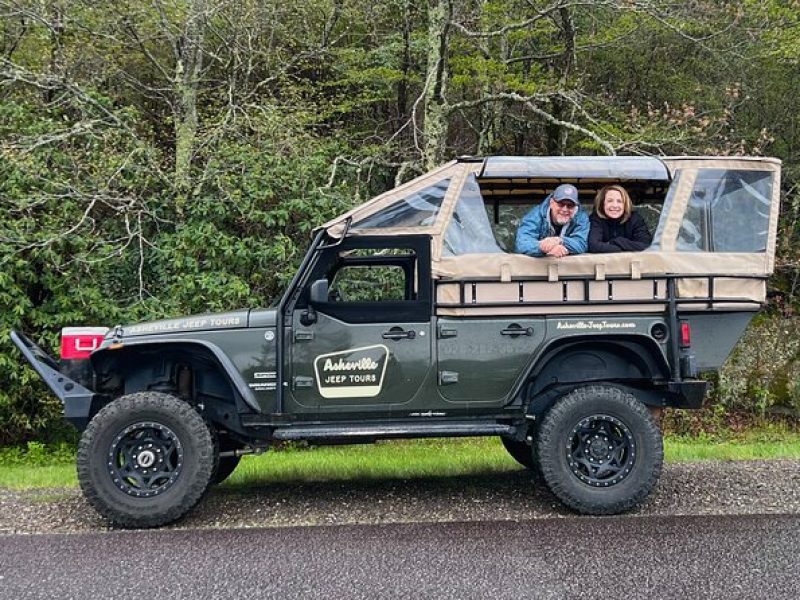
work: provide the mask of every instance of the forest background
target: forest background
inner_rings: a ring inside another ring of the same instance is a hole
[[[65,438],[60,407],[9,342],[8,331],[21,328],[48,349],[56,349],[61,326],[114,323],[270,304],[289,281],[317,224],[456,155],[650,154],[657,155],[768,155],[783,159],[782,208],[777,269],[770,283],[770,308],[749,329],[715,383],[706,410],[672,421],[678,431],[736,428],[781,416],[796,426],[800,417],[800,322],[797,317],[800,256],[797,221],[800,208],[800,3],[772,0],[691,1],[629,0],[418,0],[307,0],[301,3],[269,0],[0,0],[0,444]]]

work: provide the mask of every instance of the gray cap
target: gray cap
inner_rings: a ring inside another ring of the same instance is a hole
[[[552,198],[557,201],[570,200],[575,204],[579,204],[578,191],[574,185],[570,184],[562,184],[557,187],[552,194]]]

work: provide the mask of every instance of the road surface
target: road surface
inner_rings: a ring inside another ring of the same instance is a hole
[[[800,515],[738,515],[734,516],[636,516],[597,518],[572,516],[539,520],[260,528],[256,529],[176,530],[0,536],[0,598],[14,600],[33,598],[113,598],[117,599],[178,598],[601,598],[765,598],[772,600],[800,598]]]

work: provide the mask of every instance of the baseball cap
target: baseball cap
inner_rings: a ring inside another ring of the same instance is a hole
[[[577,188],[571,184],[562,184],[557,187],[552,194],[552,198],[556,201],[560,201],[567,200],[572,201],[575,205],[579,204]]]

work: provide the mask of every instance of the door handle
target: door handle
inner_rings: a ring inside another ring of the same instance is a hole
[[[382,336],[383,339],[397,340],[404,339],[414,339],[416,336],[416,332],[413,330],[406,331],[400,330],[395,330],[393,329],[383,333]]]
[[[520,335],[531,336],[533,335],[534,331],[532,327],[522,328],[520,325],[513,324],[505,329],[501,330],[501,334],[503,335],[515,337]]]

